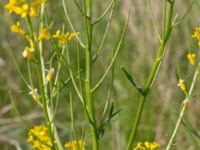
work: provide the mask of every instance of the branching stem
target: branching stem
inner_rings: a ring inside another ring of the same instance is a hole
[[[156,58],[155,58],[153,66],[147,81],[144,90],[144,92],[141,96],[139,100],[139,104],[137,108],[136,115],[132,126],[130,135],[128,140],[128,144],[127,145],[126,150],[131,150],[134,139],[134,138],[136,134],[143,110],[145,102],[146,99],[157,77],[158,73],[160,69],[160,66],[163,61],[168,40],[170,36],[172,29],[172,19],[173,11],[174,1],[171,0],[169,3],[168,12],[167,24],[166,29],[163,34],[164,36],[160,44],[157,54]],[[165,25],[164,26],[165,28]]]

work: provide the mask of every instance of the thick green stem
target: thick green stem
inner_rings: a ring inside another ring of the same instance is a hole
[[[160,45],[154,63],[147,81],[145,87],[144,92],[141,96],[139,100],[139,104],[137,108],[136,115],[134,119],[133,126],[132,124],[131,132],[129,137],[128,142],[126,149],[127,150],[131,150],[132,148],[133,141],[136,134],[143,110],[143,109],[145,102],[146,99],[157,77],[158,73],[160,69],[160,65],[162,64],[165,53],[165,51],[167,44],[168,41],[172,30],[172,19],[174,2],[170,2],[170,5],[168,9],[168,17],[167,28],[164,34],[164,37],[161,42],[160,40]]]
[[[89,118],[90,118],[92,122],[90,125],[92,137],[92,140],[93,150],[98,150],[98,142],[97,129],[96,125],[95,114],[94,103],[93,94],[91,90],[92,84],[92,56],[91,52],[92,50],[92,19],[92,0],[85,0],[85,12],[86,14],[85,19],[86,31],[87,35],[86,36],[87,42],[85,54],[86,60],[86,83],[85,81],[86,90],[87,108],[88,108]]]

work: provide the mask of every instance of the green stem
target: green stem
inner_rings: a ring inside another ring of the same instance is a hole
[[[194,75],[193,78],[190,88],[188,95],[185,100],[184,100],[182,104],[183,104],[183,105],[180,112],[179,117],[178,119],[175,127],[171,137],[167,145],[166,150],[169,150],[171,147],[175,137],[177,133],[180,126],[180,124],[184,116],[184,114],[185,114],[189,104],[194,88],[195,84],[197,80],[197,78],[200,72],[200,63],[199,61],[198,68],[196,70]]]
[[[27,65],[29,78],[31,87],[33,88],[34,87],[31,73],[30,61],[28,59],[27,61]]]
[[[27,25],[30,32],[30,34],[34,44],[34,48],[37,61],[36,67],[37,73],[37,77],[39,85],[39,89],[41,94],[41,99],[43,107],[42,106],[45,119],[45,122],[48,127],[48,130],[50,137],[52,145],[51,150],[55,150],[54,139],[54,138],[51,128],[50,123],[49,125],[50,120],[47,109],[46,108],[46,99],[45,94],[43,81],[42,76],[42,72],[40,60],[40,55],[37,50],[36,41],[34,34],[32,23],[30,18],[28,16],[27,19]]]
[[[90,123],[91,132],[92,136],[92,140],[93,150],[97,150],[99,149],[98,142],[97,128],[96,126],[95,113],[94,104],[93,93],[91,92],[92,80],[92,53],[91,55],[92,47],[92,31],[93,33],[92,24],[92,0],[85,0],[85,14],[86,12],[85,21],[86,32],[87,34],[86,36],[87,42],[85,55],[86,59],[86,80],[85,84],[86,88],[86,95],[88,110],[90,120],[91,118],[92,123]]]
[[[55,150],[55,141],[54,143],[55,139],[58,146],[59,150],[63,150],[64,149],[62,145],[61,141],[58,135],[56,127],[53,120],[54,118],[54,116],[52,112],[51,105],[49,104],[50,102],[50,100],[48,96],[48,91],[46,83],[45,85],[46,81],[45,76],[45,72],[46,68],[45,70],[44,58],[43,43],[41,40],[39,43],[40,59],[40,64],[42,75],[42,82],[44,89],[45,102],[44,102],[45,104],[44,108],[47,112],[48,118],[49,118],[48,127],[50,127],[52,139],[51,141],[54,148]],[[45,4],[42,4],[40,12],[40,28],[42,28],[44,27],[45,17]]]
[[[160,69],[160,65],[162,64],[165,53],[165,51],[167,44],[168,41],[172,30],[172,19],[174,2],[169,2],[170,5],[168,9],[168,17],[167,28],[164,34],[164,37],[160,43],[160,45],[154,63],[147,81],[145,87],[144,92],[141,96],[139,100],[139,104],[137,108],[136,114],[132,127],[131,132],[129,137],[128,142],[126,149],[127,150],[131,150],[132,148],[133,141],[136,134],[143,110],[145,102],[146,99],[157,77],[158,73]]]
[[[43,44],[41,40],[39,43],[39,56],[38,60],[40,60],[40,66],[39,64],[40,68],[41,76],[41,81],[40,81],[43,87],[42,90],[43,95],[44,99],[43,104],[43,109],[48,119],[48,127],[51,139],[52,147],[53,150],[55,150],[55,144],[54,140],[55,141],[53,125],[51,122],[51,114],[50,109],[51,109],[49,104],[48,104],[49,102],[47,90],[47,86],[45,84],[45,70],[43,49]],[[40,14],[40,28],[43,28],[44,26],[44,3],[41,7]]]
[[[78,145],[78,150],[80,150],[80,145],[79,145],[77,133],[75,123],[74,117],[74,113],[73,110],[74,112],[73,107],[73,101],[71,93],[70,94],[70,106],[71,120],[71,126],[73,131],[74,137],[75,140],[77,145]]]

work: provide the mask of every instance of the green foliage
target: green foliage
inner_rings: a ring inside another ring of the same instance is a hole
[[[148,2],[145,0],[133,1],[129,0],[115,1],[102,0],[104,1],[93,0],[93,21],[96,21],[93,27],[92,60],[92,86],[91,90],[95,91],[94,96],[94,104],[97,132],[99,143],[107,147],[101,146],[99,148],[107,150],[113,149],[118,150],[125,149],[131,129],[132,121],[135,117],[139,102],[139,96],[144,94],[147,90],[145,84],[150,72],[156,56],[159,39],[158,33],[162,32],[162,27],[160,23],[162,19],[163,1],[151,1],[153,16],[153,23]],[[185,95],[178,89],[177,65],[180,61],[181,74],[184,78],[186,82],[186,87],[189,88],[195,67],[189,66],[186,55],[189,46],[194,52],[200,48],[193,41],[191,37],[195,27],[200,24],[199,17],[199,13],[200,1],[176,0],[175,5],[175,13],[173,17],[177,16],[177,21],[183,21],[175,27],[170,39],[168,45],[158,77],[149,94],[145,103],[139,127],[133,143],[134,147],[139,141],[157,141],[162,146],[161,149],[165,148],[173,130],[178,117],[178,113]],[[4,9],[6,2],[2,1],[0,4],[0,32],[0,101],[0,147],[5,150],[17,149],[31,149],[30,145],[26,142],[28,130],[22,120],[26,121],[29,129],[38,124],[44,124],[44,121],[41,108],[32,99],[26,84],[23,80],[28,81],[29,77],[26,60],[22,56],[23,49],[26,44],[24,40],[10,32],[10,26],[18,17],[11,17]],[[77,94],[74,84],[82,84],[82,88],[78,86],[77,89],[82,92],[83,98],[87,96],[84,88],[86,68],[85,55],[86,32],[84,28],[85,24],[83,15],[76,3],[80,4],[81,8],[84,5],[82,0],[65,0],[69,18],[75,30],[81,33],[79,37],[81,41],[77,42],[68,43],[68,49],[71,66],[65,56],[63,57],[61,47],[55,48],[56,46],[51,47],[48,42],[44,47],[44,59],[48,61],[51,57],[53,67],[61,64],[57,86],[51,85],[59,94],[51,104],[54,109],[55,124],[57,128],[62,144],[73,139],[77,133],[77,140],[83,138],[86,143],[86,149],[91,149],[92,145],[91,136],[90,125],[93,124],[93,119],[88,121],[88,114],[86,105]],[[196,84],[192,99],[191,104],[185,117],[188,121],[187,123],[183,121],[182,124],[185,128],[180,128],[175,140],[172,145],[172,149],[182,150],[187,149],[199,149],[200,142],[199,137],[199,126],[200,122],[198,118],[200,114],[199,109],[200,103],[198,90],[200,85]],[[50,31],[53,33],[59,28],[65,31],[73,31],[70,26],[63,8],[61,1],[49,0],[47,4],[47,14]],[[122,28],[126,19],[129,8],[133,8],[124,38],[124,42],[119,44],[119,38],[123,30]],[[35,72],[37,60],[29,66],[31,66],[31,74],[35,85],[38,86],[37,77]],[[70,92],[73,97],[73,109],[70,105]],[[38,29],[37,23],[41,20],[35,18],[34,28]],[[45,62],[45,66],[49,66],[50,62]],[[75,120],[72,126],[71,117]],[[8,91],[11,91],[12,96],[9,96]],[[103,11],[106,16],[101,17]],[[114,51],[118,44],[118,51]],[[190,133],[195,140],[191,140]],[[115,59],[112,53],[117,54]],[[21,23],[25,28],[25,22]],[[153,30],[156,26],[158,31]],[[190,3],[194,3],[192,8]],[[79,52],[75,50],[79,47]],[[162,59],[157,59],[158,63]],[[76,129],[76,133],[72,132]]]

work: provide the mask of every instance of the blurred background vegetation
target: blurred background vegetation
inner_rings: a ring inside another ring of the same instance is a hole
[[[120,51],[115,64],[115,78],[111,101],[115,103],[115,107],[122,110],[108,127],[106,127],[104,137],[100,140],[101,150],[123,150],[127,141],[137,106],[139,94],[126,79],[120,68],[122,65],[132,74],[141,85],[144,85],[147,78],[155,57],[159,42],[155,35],[150,15],[149,5],[147,0],[122,0],[117,2],[109,31],[102,52],[93,66],[94,72],[94,84],[101,77],[109,63],[112,55],[112,48],[116,46],[129,9],[132,9],[131,17],[124,43]],[[200,19],[199,15],[200,1],[196,0],[192,8],[182,23],[174,29],[168,46],[166,56],[160,71],[158,78],[146,103],[137,135],[137,141],[156,141],[162,145],[161,149],[163,149],[168,141],[176,122],[184,95],[177,86],[177,64],[180,63],[181,67],[182,76],[185,80],[188,88],[190,84],[194,69],[188,62],[186,58],[188,46],[193,51],[197,53],[198,48],[196,42],[191,36],[195,28],[200,25]],[[27,150],[31,148],[26,141],[28,131],[26,127],[19,118],[16,112],[9,96],[8,91],[12,91],[13,100],[20,114],[27,123],[30,129],[34,125],[43,123],[42,114],[41,110],[28,94],[27,88],[18,75],[16,68],[9,53],[9,44],[11,44],[12,51],[20,68],[27,78],[27,64],[22,55],[22,51],[25,45],[17,35],[10,32],[10,25],[18,19],[8,14],[4,8],[7,1],[1,1],[0,4],[0,85],[0,149],[4,150],[23,149]],[[181,126],[172,149],[176,150],[200,150],[200,140],[195,137],[188,129],[189,126],[200,132],[200,110],[199,91],[200,87],[198,83],[185,119],[187,126]],[[73,139],[70,121],[69,100],[69,91],[73,91],[72,85],[69,85],[61,91],[58,114],[56,116],[56,124],[63,142],[68,141]],[[50,20],[54,21],[53,31],[65,25],[66,29],[71,31],[64,15],[63,9],[61,1],[48,0],[47,7]],[[84,125],[86,125],[86,145],[90,146],[90,133],[82,105],[76,96],[73,96],[74,100],[74,110],[78,132],[81,136],[81,131]],[[95,95],[95,103],[97,120],[100,121],[108,91],[111,78],[111,74]],[[73,0],[66,1],[68,11],[71,19],[77,31],[81,32],[80,37],[84,40],[84,23],[81,15],[74,4]],[[95,26],[93,51],[96,51],[100,43],[105,30],[108,16],[102,22]],[[162,12],[163,6],[162,1],[152,1],[152,7],[157,26],[160,28],[161,24]],[[109,4],[110,0],[94,0],[93,8],[94,12],[94,18],[99,16]],[[189,6],[190,0],[175,0],[175,12],[182,16]],[[76,41],[70,44],[70,55],[74,65],[76,62]],[[62,79],[65,80],[69,77],[66,68],[62,68]],[[84,53],[82,50],[81,55],[82,61],[84,58]],[[84,61],[81,66],[84,70]],[[46,52],[50,49],[47,45]],[[79,0],[80,4],[83,1]]]

